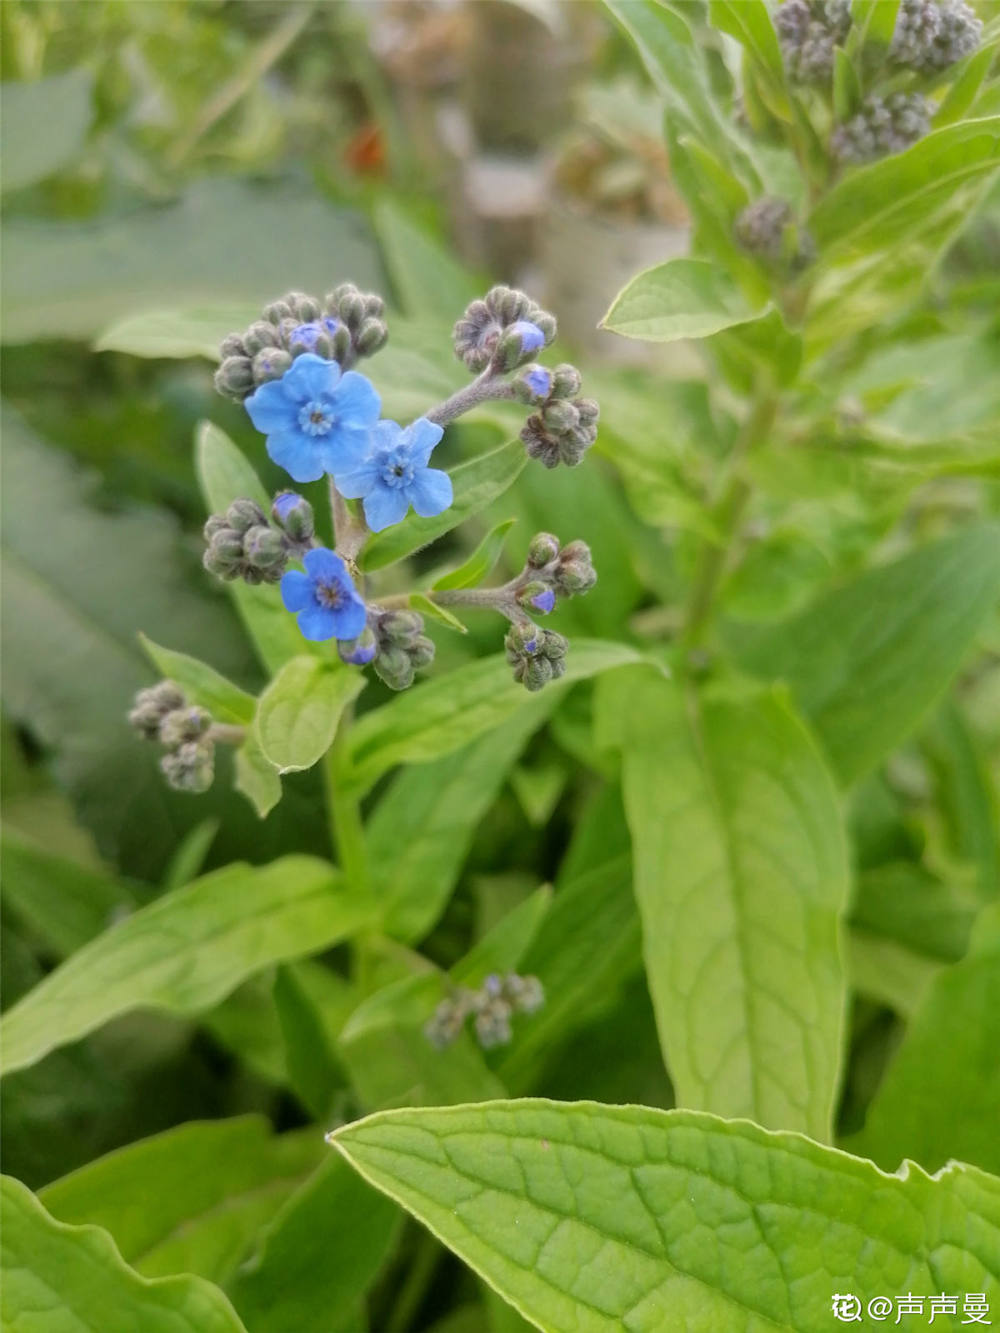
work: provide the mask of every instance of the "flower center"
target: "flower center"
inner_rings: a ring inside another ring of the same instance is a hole
[[[382,484],[393,489],[407,486],[413,481],[414,469],[405,450],[397,449],[385,453],[379,460],[379,474]]]
[[[341,606],[345,598],[344,591],[337,583],[330,581],[316,581],[314,592],[317,601],[322,607],[334,610]]]
[[[301,407],[298,417],[299,426],[305,434],[314,437],[328,434],[335,422],[335,418],[326,406],[318,400],[313,400],[306,403]]]

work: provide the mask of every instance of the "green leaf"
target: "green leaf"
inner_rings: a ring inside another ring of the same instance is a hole
[[[102,218],[60,219],[21,216],[6,219],[3,261],[4,313],[3,338],[14,343],[50,338],[91,340],[135,312],[248,304],[258,309],[290,288],[321,293],[348,279],[367,289],[380,283],[380,269],[368,229],[358,214],[338,208],[302,182],[262,185],[235,176],[220,174],[195,180],[178,200],[118,210]],[[239,243],[234,243],[234,219],[239,219]]]
[[[262,1236],[258,1252],[229,1285],[229,1293],[249,1333],[330,1333],[334,1328],[359,1328],[351,1317],[391,1252],[400,1219],[396,1207],[376,1194],[340,1161],[326,1162],[295,1194],[285,1201]]]
[[[449,972],[454,984],[477,988],[489,974],[514,972],[518,970],[527,951],[535,940],[552,904],[552,888],[544,884],[499,920]]]
[[[225,997],[239,982],[271,963],[316,953],[351,935],[370,920],[370,908],[340,887],[334,868],[324,862],[304,856],[287,856],[259,869],[236,863],[162,897],[91,941],[50,974],[4,1015],[0,1028],[4,1038],[5,1073],[31,1064],[55,1048],[77,1040],[119,1014],[141,1006],[152,1006],[180,1014],[198,1013]]]
[[[961,186],[975,181],[1000,166],[1000,117],[969,121],[932,132],[906,151],[848,173],[821,200],[810,217],[809,230],[820,247],[835,250],[837,260],[881,252],[929,225],[942,207],[955,207]]]
[[[842,47],[834,47],[834,80],[833,84],[835,117],[840,121],[846,121],[854,114],[861,100],[862,92],[857,73],[849,56]]]
[[[206,859],[219,830],[219,820],[211,817],[190,830],[180,841],[174,854],[171,858],[162,885],[163,889],[168,891],[182,887],[198,876],[202,869]]]
[[[764,0],[709,0],[709,17],[715,27],[740,42],[759,66],[764,76],[763,90],[766,94],[769,107],[775,114],[787,120],[791,120],[791,109],[785,84],[784,66],[776,34]]]
[[[901,559],[867,571],[824,596],[791,619],[765,625],[732,625],[729,640],[742,666],[759,677],[786,680],[818,734],[841,781],[850,783],[872,768],[914,729],[959,667],[1000,592],[1000,528],[978,524],[948,539],[928,544]]]
[[[831,1136],[843,1037],[846,988],[839,948],[839,919],[846,906],[848,885],[846,841],[835,787],[812,740],[790,707],[774,692],[739,698],[685,699],[680,688],[647,670],[632,670],[603,682],[599,705],[602,730],[617,728],[622,754],[623,793],[633,844],[635,891],[642,920],[646,970],[665,1059],[681,1104],[801,1131],[821,1140]]]
[[[246,497],[256,501],[267,514],[271,502],[253,469],[233,442],[220,429],[209,422],[202,422],[196,430],[196,465],[201,487],[209,512],[223,512],[234,499]],[[284,608],[277,586],[264,584],[251,586],[239,579],[226,584],[238,612],[252,638],[263,665],[272,673],[278,670],[284,663],[309,649],[292,615]]]
[[[851,0],[851,18],[853,27],[857,30],[859,45],[869,45],[881,48],[887,48],[891,42],[894,32],[900,0]]]
[[[190,701],[206,709],[217,721],[244,726],[253,720],[257,702],[253,696],[233,684],[209,665],[189,655],[162,647],[140,632],[139,639],[146,654],[167,679],[173,680],[184,692]]]
[[[759,318],[765,311],[765,307],[753,308],[740,289],[723,269],[708,261],[696,259],[674,259],[640,273],[619,293],[601,322],[602,327],[626,337],[659,342],[706,337],[721,330]]]
[[[278,770],[265,755],[252,729],[243,744],[235,753],[235,786],[250,802],[261,819],[265,818],[282,798],[282,786]]]
[[[365,571],[373,571],[400,560],[430,543],[489,506],[513,484],[527,463],[527,456],[520,438],[515,438],[495,449],[458,465],[451,472],[454,494],[452,506],[436,517],[427,518],[411,515],[402,522],[375,534],[361,554],[360,561]]]
[[[962,894],[937,879],[916,863],[906,861],[887,864],[862,872],[852,906],[851,923],[865,931],[891,939],[926,957],[946,961],[957,961],[965,954],[978,904],[972,894]]]
[[[260,318],[260,307],[251,304],[235,303],[207,306],[193,306],[180,309],[148,310],[138,314],[130,313],[106,329],[95,342],[95,351],[117,351],[140,357],[159,358],[188,358],[197,356],[218,362],[221,343],[225,337],[235,331],[244,329],[253,321]]]
[[[94,1224],[109,1230],[125,1261],[149,1278],[187,1271],[220,1283],[233,1273],[258,1231],[319,1161],[315,1134],[308,1132],[275,1136],[267,1119],[254,1115],[216,1121],[192,1122],[128,1145],[91,1162],[40,1190],[40,1201],[59,1221],[73,1225]]]
[[[958,66],[952,83],[933,116],[934,128],[941,128],[963,119],[972,107],[996,54],[998,43],[996,38],[983,46]]]
[[[245,1333],[245,1329],[222,1292],[201,1278],[186,1275],[147,1281],[125,1265],[108,1234],[97,1227],[70,1227],[53,1220],[26,1186],[6,1175],[0,1185],[0,1201],[5,1279],[2,1313],[3,1327],[13,1333],[54,1326],[49,1316],[55,1312],[61,1333],[168,1333]]]
[[[395,294],[404,313],[411,317],[439,316],[443,321],[453,322],[460,317],[467,304],[480,293],[480,285],[462,265],[458,264],[444,245],[428,236],[392,199],[384,198],[376,203],[374,214],[375,231]]]
[[[376,895],[381,903],[383,931],[409,944],[420,940],[432,929],[451,895],[475,833],[497,796],[506,776],[532,733],[543,723],[558,702],[558,695],[542,696],[521,707],[502,729],[480,738],[462,750],[432,762],[402,769],[382,796],[367,823],[366,840]]]
[[[368,1180],[407,1208],[544,1333],[707,1333],[728,1330],[828,1333],[833,1293],[855,1293],[866,1302],[873,1294],[989,1291],[1000,1272],[1000,1182],[975,1168],[954,1164],[932,1179],[915,1167],[904,1177],[885,1176],[872,1164],[802,1138],[694,1112],[527,1100],[466,1107],[388,1110],[334,1132],[329,1140]]]
[[[995,1057],[1000,1045],[1000,907],[994,905],[982,913],[968,957],[938,973],[909,1023],[902,1042],[869,1109],[864,1130],[856,1139],[857,1149],[890,1170],[906,1157],[918,1162],[932,1172],[954,1158],[1000,1172],[1000,1145],[996,1131],[997,1110],[1000,1105],[1000,1065]]]
[[[462,565],[435,579],[432,585],[433,590],[459,589],[477,586],[490,574],[500,557],[509,531],[516,521],[513,517],[499,523],[489,531],[474,551]]]
[[[78,160],[93,118],[93,74],[87,68],[76,68],[65,73],[30,82],[4,82],[0,87],[1,123],[0,152],[3,162],[2,188],[6,191],[30,186],[71,165]]]
[[[324,663],[313,657],[299,656],[284,664],[261,696],[254,724],[254,733],[264,755],[282,774],[309,768],[323,756],[332,744],[342,714],[347,705],[360,694],[366,682],[362,673],[347,669],[338,662]]]
[[[438,605],[425,594],[415,592],[410,595],[408,604],[411,609],[461,634],[466,634],[468,630],[461,620],[446,608]]]
[[[510,676],[510,667],[503,655],[496,655],[468,664],[419,686],[360,718],[350,733],[348,748],[349,770],[345,777],[357,789],[366,790],[384,773],[401,762],[422,763],[450,753],[492,730],[535,702]],[[640,659],[638,653],[627,645],[575,639],[567,658],[567,671],[562,681],[546,689],[559,690],[563,682],[567,684]]]
[[[942,969],[942,964],[922,954],[917,953],[887,937],[852,927],[847,934],[846,953],[851,986],[855,992],[893,1010],[901,1017],[908,1020],[920,1005],[933,980]]]
[[[1000,888],[1000,792],[989,765],[987,756],[975,732],[954,702],[947,701],[922,739],[922,746],[935,777],[940,810],[954,854],[974,866],[980,892],[984,898],[995,896]]]
[[[294,965],[282,965],[277,969],[273,989],[273,997],[285,1050],[285,1060],[289,1081],[301,1103],[315,1120],[320,1121],[329,1115],[336,1089],[345,1085],[346,1081],[318,1012],[318,1008]]]

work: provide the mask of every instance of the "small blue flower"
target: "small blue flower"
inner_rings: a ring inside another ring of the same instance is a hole
[[[431,452],[442,437],[443,428],[421,417],[405,429],[390,420],[379,421],[371,434],[371,449],[365,461],[336,468],[334,475],[337,488],[347,498],[363,498],[365,517],[371,530],[377,532],[401,521],[411,505],[417,514],[425,517],[436,516],[448,508],[453,500],[452,481],[446,472],[427,467]]]
[[[548,588],[531,598],[531,605],[538,611],[543,614],[548,614],[554,609],[556,599],[554,591],[550,588]]]
[[[256,429],[267,435],[267,450],[271,458],[298,482],[315,481],[326,473],[354,465],[364,458],[369,448],[369,434],[379,417],[380,399],[368,378],[352,370],[342,375],[338,364],[308,352],[297,357],[281,378],[261,384],[244,404]]]
[[[330,639],[351,640],[361,635],[366,626],[367,614],[365,605],[355,588],[343,560],[330,549],[318,547],[307,552],[304,558],[305,572],[287,571],[281,579],[281,594],[286,609],[296,613],[299,627],[304,637],[311,641],[322,641]]]
[[[545,335],[539,327],[530,321],[520,320],[510,326],[509,332],[517,334],[520,339],[522,352],[527,353],[533,352],[545,345]]]
[[[370,628],[366,628],[357,639],[338,642],[338,654],[345,663],[353,665],[366,665],[373,661],[378,651],[378,641]]]

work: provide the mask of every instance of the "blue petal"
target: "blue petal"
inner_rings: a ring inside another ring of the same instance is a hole
[[[334,361],[328,361],[313,353],[304,353],[296,358],[281,380],[281,385],[295,402],[302,403],[335,393],[341,378],[339,364]]]
[[[336,638],[341,639],[353,639],[359,636],[364,630],[367,620],[367,611],[364,603],[355,595],[352,599],[334,611]]]
[[[397,423],[390,419],[383,419],[376,422],[371,431],[371,440],[373,448],[381,450],[394,447],[400,443],[404,433],[403,428]]]
[[[335,581],[338,585],[349,587],[353,592],[353,585],[348,574],[343,560],[333,551],[324,547],[317,547],[308,551],[304,558],[304,564],[310,577],[314,581],[321,579]]]
[[[432,451],[443,435],[443,427],[424,418],[419,418],[408,427],[406,433],[411,460],[416,467],[421,468],[426,467]]]
[[[508,331],[519,334],[522,350],[528,352],[536,351],[545,344],[545,336],[542,330],[536,325],[530,321],[520,320],[513,324]]]
[[[400,489],[393,489],[379,485],[365,497],[363,506],[366,519],[371,530],[377,532],[402,521],[409,506],[406,494]]]
[[[380,398],[371,382],[363,375],[353,370],[343,374],[335,394],[336,410],[338,418],[348,426],[367,428],[373,426],[379,418],[381,407]]]
[[[351,499],[365,497],[377,484],[378,475],[374,462],[368,461],[342,471],[339,467],[334,471],[335,484],[342,495]]]
[[[317,441],[318,454],[327,472],[334,474],[352,469],[365,461],[371,453],[371,431],[367,428],[355,428],[347,424],[341,423],[325,438],[320,437]]]
[[[244,405],[255,428],[262,433],[269,434],[286,430],[295,425],[297,421],[297,408],[284,392],[283,381],[278,380],[262,384],[245,401]]]
[[[311,641],[324,641],[336,637],[336,613],[330,608],[314,603],[298,615],[298,626],[304,637]]]
[[[290,431],[269,435],[266,442],[267,451],[272,460],[289,473],[293,480],[299,483],[316,480],[324,475],[323,463],[310,439],[298,431]]]
[[[451,478],[446,472],[435,469],[424,468],[415,475],[413,481],[407,489],[407,496],[417,514],[424,517],[436,516],[449,508],[453,501],[453,488]]]
[[[305,573],[298,571],[288,571],[282,577],[280,583],[280,589],[283,602],[286,609],[292,612],[298,612],[304,610],[313,600],[312,582]]]

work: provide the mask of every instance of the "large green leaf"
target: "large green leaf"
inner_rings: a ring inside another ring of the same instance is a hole
[[[969,956],[937,974],[907,1026],[906,1034],[869,1109],[864,1130],[850,1145],[889,1170],[908,1157],[932,1172],[954,1157],[1000,1173],[1000,1139],[996,1133],[1000,1107],[1000,942],[1000,908],[995,905],[983,913],[973,938]]]
[[[765,311],[764,307],[751,305],[742,291],[724,269],[705,259],[674,259],[638,274],[617,296],[601,322],[601,326],[626,337],[659,342],[706,337],[727,328],[759,318]]]
[[[0,1185],[2,1212],[2,1245],[5,1279],[0,1306],[2,1327],[10,1333],[25,1333],[45,1329],[67,1333],[174,1333],[246,1333],[224,1294],[202,1278],[186,1275],[148,1281],[126,1266],[107,1232],[95,1227],[70,1227],[54,1220],[25,1186],[7,1175]]]
[[[233,684],[209,665],[192,656],[162,647],[141,633],[140,640],[147,655],[167,679],[173,680],[182,689],[189,700],[208,710],[216,721],[243,726],[253,720],[257,702],[253,696]]]
[[[76,68],[67,72],[31,82],[6,82],[0,85],[0,124],[0,155],[3,161],[2,188],[8,190],[28,186],[72,164],[78,157],[92,121],[93,74],[86,68]]]
[[[819,1139],[830,1138],[843,1042],[846,983],[840,954],[839,919],[846,906],[848,881],[846,843],[835,788],[814,744],[790,707],[776,694],[693,700],[664,678],[637,669],[606,680],[600,703],[601,726],[622,744],[623,793],[633,844],[635,889],[642,920],[646,968],[664,1055],[681,1104],[726,1115],[743,1115],[770,1127],[796,1128]]]
[[[282,774],[311,767],[326,753],[333,741],[343,711],[364,687],[366,682],[363,673],[345,668],[337,659],[326,663],[309,656],[298,656],[285,663],[261,696],[254,725],[255,735],[263,754]]]
[[[182,1014],[197,1013],[226,996],[242,980],[271,963],[315,953],[349,936],[370,920],[370,909],[340,887],[334,867],[315,858],[288,856],[260,869],[236,863],[164,896],[91,941],[50,974],[5,1014],[1,1024],[5,1072],[34,1063],[49,1051],[80,1038],[117,1015],[140,1006],[153,1006]]]
[[[755,1333],[829,1333],[834,1293],[854,1293],[862,1306],[877,1295],[988,1292],[1000,1276],[1000,1181],[974,1168],[955,1164],[933,1179],[913,1167],[905,1177],[886,1176],[872,1164],[790,1133],[772,1133],[744,1121],[728,1122],[697,1112],[527,1100],[466,1107],[385,1111],[333,1133],[330,1141],[370,1181],[413,1213],[544,1333],[713,1333],[731,1329]],[[944,1316],[939,1327],[959,1329],[961,1316]]]
[[[257,1253],[228,1286],[229,1293],[250,1333],[330,1333],[334,1329],[359,1327],[349,1319],[390,1253],[397,1231],[398,1209],[375,1193],[341,1162],[327,1162],[283,1204],[262,1236]]]
[[[219,302],[262,305],[292,288],[321,294],[345,279],[365,287],[378,283],[380,274],[371,241],[359,216],[336,208],[302,184],[259,186],[227,175],[197,180],[177,202],[158,203],[96,220],[59,220],[19,217],[6,220],[3,262],[5,340],[20,343],[46,337],[93,339],[120,319],[141,310],[212,306]]]
[[[229,1120],[192,1122],[128,1145],[86,1165],[40,1190],[40,1200],[58,1221],[74,1225],[95,1224],[108,1230],[125,1260],[147,1278],[189,1272],[221,1283],[235,1270],[256,1234],[319,1161],[317,1136],[311,1132],[275,1136],[262,1116],[243,1116]]]
[[[155,358],[185,358],[198,356],[218,361],[222,340],[231,333],[245,328],[260,316],[260,307],[252,304],[235,302],[230,304],[151,310],[129,314],[102,332],[95,344],[95,351],[119,351],[135,356]]]
[[[363,569],[372,571],[397,561],[435,540],[488,506],[511,487],[527,463],[527,456],[521,440],[516,438],[495,449],[460,464],[451,471],[454,494],[453,504],[437,517],[423,518],[412,514],[402,522],[375,534],[363,551],[360,558]]]
[[[757,676],[787,680],[823,743],[839,777],[847,783],[867,772],[911,732],[959,668],[983,622],[1000,596],[1000,527],[977,524],[946,540],[931,543],[896,561],[870,570],[827,594],[789,620],[763,625],[733,625],[730,641],[742,666]]]
[[[472,663],[428,681],[361,718],[350,733],[348,750],[350,783],[365,790],[385,772],[401,762],[425,762],[453,752],[485,732],[493,730],[532,701],[523,688],[513,681],[504,655],[495,655]],[[627,645],[575,639],[567,659],[566,684],[639,660],[639,654]],[[559,690],[560,684],[546,688]]]

